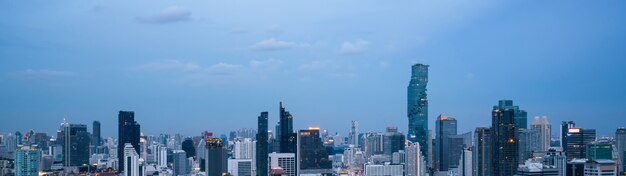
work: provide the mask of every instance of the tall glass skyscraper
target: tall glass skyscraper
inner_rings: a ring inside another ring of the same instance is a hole
[[[134,111],[119,111],[118,118],[118,151],[117,156],[118,154],[118,170],[124,169],[124,161],[123,157],[124,153],[124,147],[126,143],[130,143],[133,147],[137,153],[140,153],[139,147],[140,135],[140,125],[135,121],[134,116]]]
[[[517,129],[514,116],[516,110],[505,108],[503,109],[498,106],[494,106],[492,113],[492,143],[491,147],[492,151],[492,172],[493,176],[510,176],[516,173],[518,166],[519,153],[518,152],[518,139],[516,136]]]
[[[515,124],[518,129],[528,129],[527,114],[528,113],[524,110],[522,110],[518,107],[520,106],[514,106],[512,100],[499,100],[499,103],[498,108],[503,109],[512,109],[514,112],[514,118]]]
[[[451,147],[449,137],[457,135],[457,120],[451,117],[440,115],[436,120],[436,155],[435,157],[437,165],[437,169],[440,171],[447,171],[449,168],[451,162],[458,162],[458,160],[450,161],[451,155],[452,152],[459,152],[461,151],[450,151]]]
[[[414,64],[412,67],[412,74],[410,82],[407,88],[407,114],[409,122],[408,127],[407,139],[412,142],[420,142],[420,150],[426,161],[429,161],[427,152],[428,150],[428,101],[427,97],[426,88],[428,80],[428,65],[420,64]]]
[[[616,130],[615,137],[616,149],[619,157],[618,158],[618,173],[622,175],[626,175],[625,171],[626,167],[626,161],[625,163],[626,155],[626,128],[622,127],[621,127]]]
[[[294,133],[293,128],[293,116],[287,111],[285,109],[282,105],[281,101],[279,105],[280,106],[279,110],[280,124],[280,152],[283,153],[295,153],[296,151],[296,133]]]
[[[269,138],[268,131],[268,112],[261,112],[260,116],[258,116],[258,126],[256,138],[257,139],[256,148],[256,176],[267,176],[269,171],[268,164],[268,157],[269,151],[268,142]]]
[[[92,131],[92,145],[95,146],[100,146],[101,144],[101,123],[98,121],[93,121]]]

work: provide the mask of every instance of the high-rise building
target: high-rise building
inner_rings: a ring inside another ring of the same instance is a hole
[[[398,132],[398,131],[397,127],[393,126],[389,126],[391,127],[387,127],[386,132],[384,135],[383,142],[383,151],[385,155],[389,155],[390,156],[395,152],[397,152],[401,150],[404,150],[405,144],[405,137],[402,133]]]
[[[125,144],[127,143],[131,144],[134,149],[136,153],[141,153],[139,145],[140,139],[140,126],[135,120],[133,111],[119,111],[118,118],[118,150],[117,154],[118,160],[118,169],[121,169],[125,167],[124,164],[125,159],[122,159],[124,152]]]
[[[575,127],[575,123],[572,121],[562,121],[560,128],[560,140],[561,144],[560,147],[564,150],[562,151],[567,152],[567,135],[570,128],[574,128]]]
[[[255,149],[255,143],[252,139],[248,138],[239,138],[235,140],[234,144],[233,153],[233,157],[236,159],[251,159],[254,157]]]
[[[621,175],[626,175],[626,128],[622,127],[621,127],[616,130],[615,137],[615,141],[616,149],[618,154],[618,158],[617,162],[618,166],[618,173]]]
[[[350,144],[354,146],[355,147],[359,147],[358,144],[359,144],[358,131],[358,122],[353,120],[351,124],[351,129],[349,135],[349,140],[348,144]]]
[[[193,157],[197,156],[196,155],[196,152],[194,144],[194,141],[190,138],[185,138],[181,145],[182,150],[185,151],[186,155],[186,158]]]
[[[449,161],[448,166],[448,170],[452,168],[458,168],[459,166],[459,161],[462,157],[463,152],[464,148],[471,147],[472,145],[472,132],[468,132],[466,133],[448,136],[448,144],[449,148],[443,150],[449,154],[444,154],[444,156],[447,156]]]
[[[83,124],[72,124],[64,123],[62,132],[60,134],[59,138],[62,142],[62,150],[63,160],[64,166],[82,166],[85,164],[89,164],[90,151],[89,147],[90,143],[90,136],[92,135],[87,132],[87,126]]]
[[[428,129],[428,102],[427,95],[428,71],[428,65],[420,64],[414,64],[412,67],[412,73],[410,82],[407,88],[407,106],[408,126],[408,130],[407,137],[409,141],[414,142],[419,142],[420,144],[421,150],[420,150],[427,159],[428,160]]]
[[[472,166],[473,162],[472,157],[473,157],[472,153],[472,149],[468,147],[466,147],[462,149],[461,156],[458,162],[459,162],[458,167],[457,166],[458,170],[459,176],[472,176],[473,174],[473,168]]]
[[[214,138],[210,137],[205,140],[206,144],[206,149],[205,156],[206,160],[205,165],[207,175],[212,176],[218,176],[228,172],[227,163],[228,154],[228,150],[224,146],[221,138]]]
[[[270,172],[274,172],[283,173],[280,175],[285,176],[296,176],[297,174],[296,158],[294,153],[275,153],[275,152],[268,155],[271,169]]]
[[[543,160],[543,165],[558,169],[558,175],[563,176],[567,175],[566,174],[566,167],[567,161],[565,153],[561,151],[557,151],[556,149],[552,148],[546,152],[546,153]]]
[[[280,117],[279,115],[280,123],[280,152],[283,153],[295,153],[296,151],[296,134],[294,133],[293,126],[293,116],[287,111],[285,109],[280,101],[279,105],[279,109]]]
[[[569,160],[577,158],[578,159],[585,158],[587,157],[586,152],[586,145],[596,140],[596,130],[594,129],[571,128],[570,128],[569,127],[566,138],[567,144],[565,150]]]
[[[252,170],[253,164],[252,159],[228,159],[228,171],[231,176],[253,176]]]
[[[16,176],[38,176],[40,171],[39,164],[41,156],[41,151],[35,146],[27,146],[19,145],[15,151],[14,170]]]
[[[612,160],[613,158],[613,146],[611,142],[607,140],[597,140],[599,141],[592,142],[586,145],[586,159],[593,160],[605,159]]]
[[[413,143],[411,142],[407,142],[407,146],[405,146],[406,156],[406,166],[405,168],[406,176],[420,176],[425,175],[425,167],[422,152],[420,152],[421,147],[420,147],[418,142]]]
[[[547,151],[550,146],[551,138],[551,126],[548,121],[546,116],[540,117],[536,116],[534,119],[533,123],[531,124],[530,133],[530,150],[533,152],[540,152]]]
[[[491,146],[491,138],[492,133],[490,128],[480,127],[475,129],[474,141],[473,158],[474,176],[491,176],[492,167],[491,160],[491,153],[492,155]]]
[[[321,137],[320,139],[319,128],[310,128],[307,130],[299,130],[297,142],[297,153],[296,157],[299,163],[297,167],[300,170],[327,169],[331,169],[332,163],[327,156],[329,156],[324,146]]]
[[[518,160],[519,164],[525,164],[526,160],[530,158],[532,158],[533,152],[531,148],[531,139],[533,135],[534,131],[531,131],[527,129],[518,129],[515,135],[518,140]]]
[[[499,100],[498,108],[501,109],[512,109],[514,112],[514,119],[517,129],[528,129],[527,121],[527,112],[523,110],[520,109],[519,106],[517,106],[513,105],[513,101],[511,100]]]
[[[518,140],[515,135],[517,130],[515,118],[515,109],[503,108],[499,108],[503,105],[495,106],[492,112],[492,142],[491,146],[492,152],[492,176],[510,176],[515,174],[518,167]]]
[[[383,154],[384,144],[383,142],[384,136],[382,133],[376,132],[369,132],[364,135],[364,144],[362,147],[365,153],[366,157],[367,158],[368,158],[374,155]]]
[[[123,168],[124,176],[145,176],[145,167],[143,163],[143,159],[140,158],[132,144],[128,143],[126,143],[123,149],[123,159],[126,164],[121,168]]]
[[[101,137],[101,123],[98,121],[93,121],[92,132],[92,145],[95,146],[100,146],[102,144]]]
[[[269,171],[268,164],[268,157],[269,151],[268,153],[269,148],[268,144],[269,140],[268,127],[268,112],[261,112],[260,116],[258,116],[258,125],[256,139],[257,139],[256,150],[256,164],[255,162],[256,167],[255,171],[257,176],[267,176]]]
[[[185,151],[183,150],[174,150],[172,153],[173,173],[174,176],[182,175],[186,175],[189,174],[190,170],[190,166],[188,164],[187,155]]]
[[[450,164],[453,162],[457,163],[459,160],[451,160],[451,154],[454,152],[459,152],[461,151],[450,151],[450,139],[449,137],[457,134],[457,120],[451,117],[439,115],[436,121],[436,141],[435,143],[436,147],[435,152],[436,150],[435,162],[438,166],[436,168],[440,171],[446,171],[450,168]]]

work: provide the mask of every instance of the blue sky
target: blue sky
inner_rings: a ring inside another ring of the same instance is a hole
[[[479,126],[489,126],[491,108],[500,99],[512,99],[532,116],[546,115],[554,126],[553,134],[557,134],[557,124],[563,120],[573,120],[581,127],[598,129],[599,135],[611,135],[618,126],[626,126],[626,70],[622,68],[626,63],[626,1],[423,1],[417,0],[379,1],[368,0],[318,1],[269,0],[265,1],[117,1],[9,1],[0,2],[0,131],[11,132],[31,129],[53,133],[65,116],[72,123],[90,123],[94,120],[102,121],[104,136],[115,136],[118,110],[133,110],[144,132],[150,134],[178,132],[187,135],[196,135],[205,130],[221,133],[240,128],[256,128],[256,118],[261,111],[269,111],[271,124],[277,122],[278,102],[282,101],[295,117],[295,128],[300,129],[313,125],[346,135],[352,120],[359,120],[361,131],[383,131],[386,125],[398,126],[401,131],[406,132],[406,87],[409,81],[411,63],[430,64],[428,92],[430,103],[430,124],[440,114],[454,116],[459,122],[459,132],[469,131]]]

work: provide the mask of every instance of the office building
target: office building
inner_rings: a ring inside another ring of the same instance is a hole
[[[261,112],[260,116],[258,116],[258,126],[256,138],[257,139],[256,146],[256,161],[255,165],[256,165],[255,171],[257,176],[267,176],[269,171],[268,164],[269,145],[268,120],[268,112]]]
[[[426,166],[422,153],[420,150],[421,148],[419,142],[411,143],[413,142],[407,142],[407,144],[405,147],[406,157],[406,161],[405,168],[406,176],[421,176],[425,175],[425,171]]]
[[[19,145],[15,151],[15,155],[14,166],[15,176],[38,176],[40,170],[39,166],[41,155],[41,151],[35,146],[27,146]]]
[[[391,157],[392,153],[400,151],[400,150],[404,150],[405,144],[405,137],[402,133],[398,132],[398,131],[397,127],[393,126],[389,126],[391,127],[387,127],[386,132],[384,135],[383,142],[383,151],[385,155],[390,155]]]
[[[449,148],[445,149],[444,147],[444,150],[449,154],[444,154],[444,156],[447,156],[449,161],[448,166],[448,170],[451,168],[458,168],[459,166],[459,161],[462,157],[462,155],[464,148],[473,146],[472,145],[472,135],[471,131],[466,133],[456,135],[448,136],[448,144]]]
[[[358,128],[358,122],[353,120],[351,123],[351,128],[348,139],[348,143],[349,145],[353,145],[355,147],[359,147],[359,141],[358,133],[359,135]]]
[[[474,176],[490,176],[492,171],[491,156],[492,153],[491,148],[491,128],[480,127],[475,129],[474,141],[473,158]]]
[[[232,176],[253,176],[252,171],[253,164],[252,159],[228,159],[228,173]]]
[[[546,116],[540,117],[536,116],[534,119],[533,123],[531,124],[530,133],[530,149],[532,152],[536,152],[547,151],[550,146],[551,140],[551,126],[548,121]]]
[[[280,153],[296,153],[296,134],[294,133],[293,126],[293,116],[287,111],[285,109],[280,101],[279,106],[279,111],[280,117],[279,115],[280,123],[280,135],[279,133],[280,141]]]
[[[278,170],[282,171],[282,175],[285,176],[296,176],[297,174],[296,158],[294,153],[277,153],[273,152],[275,153],[271,153],[267,156],[269,157],[270,165],[271,170]]]
[[[298,168],[300,170],[327,169],[331,169],[332,163],[329,159],[328,154],[324,146],[321,137],[320,139],[319,128],[310,128],[307,130],[299,130],[297,142],[297,153],[296,157],[299,161]]]
[[[560,147],[562,148],[564,152],[567,152],[567,135],[570,128],[574,128],[575,127],[575,123],[572,121],[562,121],[560,128]]]
[[[87,126],[83,124],[72,124],[64,123],[62,132],[60,133],[59,138],[62,142],[62,153],[64,166],[82,166],[89,163],[90,151],[90,139],[91,135],[87,131]]]
[[[100,146],[102,144],[101,131],[101,123],[98,121],[93,121],[92,132],[92,141],[91,145],[96,146]]]
[[[472,158],[473,156],[472,151],[470,147],[464,147],[461,153],[461,156],[458,162],[460,163],[457,165],[458,171],[458,175],[461,176],[473,176],[473,165],[472,167],[473,162]]]
[[[403,176],[404,174],[404,165],[400,164],[366,164],[365,167],[365,176]]]
[[[447,116],[439,115],[436,121],[436,135],[435,150],[436,156],[434,157],[436,165],[437,170],[442,171],[448,171],[452,162],[458,162],[458,160],[451,159],[451,154],[456,151],[450,151],[451,146],[450,143],[450,136],[457,135],[457,122],[454,118]],[[460,149],[455,152],[460,152]]]
[[[367,159],[368,158],[372,156],[375,155],[383,154],[384,144],[384,136],[382,133],[376,132],[369,132],[364,135],[364,145],[362,145],[362,148],[365,153]]]
[[[132,144],[128,143],[126,143],[123,149],[123,158],[125,165],[121,168],[123,168],[124,176],[144,176],[146,175],[145,171],[145,167],[143,163],[143,159],[140,158]]]
[[[500,109],[510,109],[514,111],[514,117],[515,125],[517,128],[518,129],[528,129],[527,121],[527,112],[523,110],[520,109],[519,106],[517,106],[513,105],[513,101],[511,100],[499,100],[499,103],[497,107]]]
[[[206,144],[205,158],[206,159],[205,164],[206,174],[210,176],[221,175],[228,172],[227,164],[228,154],[228,149],[224,146],[221,138],[214,138],[210,137],[205,140]]]
[[[249,138],[237,138],[235,141],[233,149],[233,157],[236,159],[251,159],[254,157],[255,149],[255,141]]]
[[[626,175],[626,128],[622,127],[621,127],[616,130],[615,137],[615,141],[616,151],[618,154],[618,159],[616,163],[618,168],[618,173],[621,175]]]
[[[579,159],[587,157],[586,150],[586,145],[596,140],[596,130],[594,129],[571,128],[569,127],[566,138],[567,144],[565,150],[569,160],[574,159]]]
[[[412,73],[410,82],[407,88],[407,105],[408,127],[407,139],[412,142],[419,142],[420,144],[422,155],[425,156],[427,161],[429,157],[427,151],[429,151],[428,146],[428,102],[427,95],[428,71],[428,65],[420,64],[414,64],[412,67]]]
[[[603,159],[600,159],[596,160],[590,160],[585,163],[584,168],[584,175],[587,176],[613,176],[617,175],[617,170],[615,162],[613,160]]]
[[[494,106],[492,113],[492,143],[491,147],[492,151],[492,161],[493,167],[491,172],[493,176],[510,176],[516,173],[518,166],[519,153],[518,152],[518,140],[515,135],[517,130],[515,115],[516,109],[502,108],[502,100],[499,106]],[[503,104],[508,105],[508,102]]]
[[[190,167],[188,163],[187,156],[186,152],[182,150],[174,150],[172,153],[173,175],[176,176],[181,175],[185,175],[189,174],[191,168]]]
[[[611,142],[607,140],[597,140],[599,141],[592,142],[586,145],[586,159],[591,160],[598,160],[602,159],[613,160],[613,146]]]
[[[531,159],[527,159],[524,164],[520,165],[517,171],[517,176],[560,176],[557,168],[550,167],[545,165],[541,162],[537,160]]]
[[[587,159],[571,159],[573,160],[569,160],[566,165],[566,176],[585,176],[585,165],[587,161]]]
[[[554,148],[550,148],[546,153],[543,158],[543,165],[550,167],[556,168],[558,171],[558,175],[565,176],[566,174],[566,170],[567,160],[566,155],[563,151],[558,151]]]
[[[125,144],[127,143],[131,144],[134,149],[136,153],[141,153],[139,144],[140,140],[140,126],[135,120],[133,111],[119,111],[118,118],[118,148],[117,146],[118,168],[120,169],[125,167],[124,165],[125,159],[120,159],[124,156]]]

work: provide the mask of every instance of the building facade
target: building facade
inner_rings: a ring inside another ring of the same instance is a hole
[[[428,102],[427,95],[428,71],[428,65],[420,64],[414,64],[412,67],[412,73],[410,82],[407,88],[407,105],[408,127],[407,139],[412,142],[419,142],[423,155],[427,158],[429,157],[427,152],[428,150]]]

